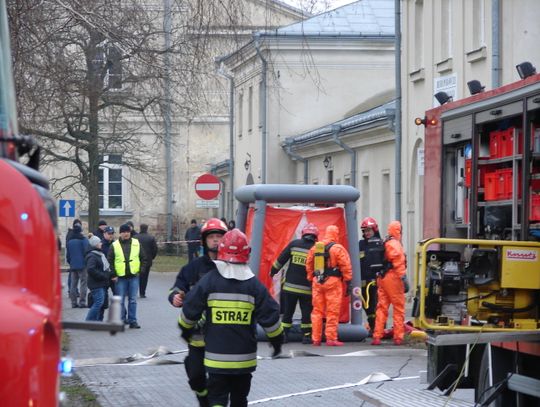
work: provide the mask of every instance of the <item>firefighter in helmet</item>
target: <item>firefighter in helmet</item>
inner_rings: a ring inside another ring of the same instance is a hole
[[[301,328],[303,335],[302,344],[311,344],[311,314],[312,310],[311,283],[307,280],[306,269],[306,260],[308,252],[315,243],[318,237],[319,232],[317,227],[313,224],[309,223],[302,229],[301,239],[292,240],[281,253],[271,268],[270,274],[272,277],[280,271],[286,263],[290,261],[289,265],[286,272],[285,281],[282,287],[283,293],[284,309],[282,320],[285,336],[285,342],[288,342],[288,333],[292,325],[292,318],[298,302],[301,310]]]
[[[206,274],[216,268],[214,261],[217,258],[218,246],[224,235],[228,229],[226,224],[218,218],[211,218],[202,225],[201,232],[201,242],[204,251],[204,255],[196,258],[183,267],[178,274],[174,286],[169,290],[168,300],[175,307],[182,307],[185,296],[200,279]],[[208,406],[206,376],[203,360],[204,360],[204,339],[200,328],[194,333],[188,346],[188,354],[184,361],[184,364],[191,389],[196,393],[200,406]]]
[[[382,270],[384,259],[384,243],[380,235],[378,225],[375,219],[371,217],[365,217],[361,223],[361,230],[364,238],[359,241],[359,249],[361,272],[361,292],[364,310],[366,314],[371,336],[374,331],[377,300],[377,288],[376,281],[378,273]]]
[[[323,316],[326,316],[326,322],[325,333],[327,346],[342,346],[343,342],[339,342],[337,330],[342,299],[344,295],[343,288],[344,281],[348,288],[345,296],[350,290],[350,284],[352,277],[352,267],[348,252],[341,244],[337,243],[339,235],[339,228],[333,224],[326,228],[325,236],[321,242],[317,242],[310,250],[306,261],[307,280],[312,281],[312,295],[313,309],[311,317],[312,323],[312,340],[313,346],[321,346]],[[323,267],[316,267],[316,257],[324,260]]]
[[[283,336],[283,330],[279,316],[279,306],[252,271],[248,265],[250,250],[246,237],[239,229],[233,229],[225,234],[220,244],[216,262],[217,271],[206,274],[186,296],[178,322],[184,339],[190,342],[197,322],[206,314],[205,333],[206,348],[204,358],[204,364],[208,372],[208,397],[210,406],[227,406],[230,398],[231,406],[247,406],[247,397],[250,391],[252,372],[256,369],[257,359],[257,346],[256,333],[257,323],[263,328],[274,350],[273,357],[280,353]]]
[[[405,293],[408,288],[408,284],[406,278],[406,256],[401,242],[402,232],[402,227],[400,221],[392,221],[388,226],[388,235],[385,240],[385,263],[383,271],[379,273],[377,280],[378,294],[378,301],[376,311],[376,318],[375,329],[373,335],[372,345],[380,345],[388,314],[389,305],[393,305],[393,340],[395,345],[401,345],[403,341],[404,333],[405,301]]]

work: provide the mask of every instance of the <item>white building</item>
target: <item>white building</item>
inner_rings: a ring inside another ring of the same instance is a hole
[[[416,117],[423,117],[426,110],[438,104],[433,95],[442,89],[456,100],[470,95],[466,83],[477,79],[488,90],[519,80],[515,65],[528,60],[536,66],[540,66],[540,48],[537,43],[540,36],[540,2],[533,0],[507,1],[493,0],[406,0],[402,3],[402,129],[403,137],[402,160],[402,209],[405,238],[409,259],[413,255],[416,242],[422,238],[422,201],[430,197],[423,194],[422,162],[424,139],[424,129],[413,124]]]
[[[393,116],[394,76],[394,9],[392,0],[362,0],[277,30],[260,32],[250,43],[222,60],[234,77],[235,91],[234,183],[236,187],[251,183],[353,184],[361,190],[362,196],[360,204],[361,214],[375,216],[387,222],[394,211],[392,195],[394,180]]]

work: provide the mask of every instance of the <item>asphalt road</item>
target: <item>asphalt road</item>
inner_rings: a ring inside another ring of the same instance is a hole
[[[179,312],[166,301],[168,289],[174,281],[175,273],[151,273],[146,299],[138,299],[138,320],[143,329],[129,329],[114,336],[107,333],[78,330],[69,330],[71,357],[79,364],[94,365],[75,368],[85,385],[97,394],[99,403],[103,406],[171,406],[197,406],[196,401],[188,385],[182,361],[185,355],[186,345],[180,338],[176,322]],[[369,339],[362,343],[347,343],[342,347],[316,347],[294,343],[284,344],[284,355],[295,355],[291,358],[265,359],[271,352],[266,343],[259,343],[259,362],[253,378],[249,400],[250,404],[267,407],[290,406],[308,407],[327,406],[372,406],[354,395],[353,391],[363,386],[383,386],[387,388],[425,388],[418,378],[420,370],[426,370],[426,352],[422,345],[414,347],[407,346],[395,347],[389,343],[378,348],[371,347]],[[94,362],[109,363],[117,359],[132,356],[140,363],[145,355],[152,354],[158,347],[162,351],[178,352],[152,358],[141,364],[98,364]],[[64,291],[64,319],[83,320],[88,309],[72,309]],[[362,385],[354,385],[371,374],[380,372],[398,380]],[[412,407],[419,404],[410,399]]]

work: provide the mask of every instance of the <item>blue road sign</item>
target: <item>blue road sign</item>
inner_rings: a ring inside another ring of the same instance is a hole
[[[74,217],[75,215],[75,200],[65,200],[61,199],[60,201],[59,199],[59,217]]]

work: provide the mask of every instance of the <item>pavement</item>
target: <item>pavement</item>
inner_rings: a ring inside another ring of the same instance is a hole
[[[176,322],[180,310],[171,306],[166,299],[168,290],[174,281],[175,273],[159,273],[151,272],[146,298],[138,300],[138,319],[141,329],[128,329],[113,336],[105,332],[78,330],[68,330],[70,341],[70,356],[78,363],[91,362],[87,359],[106,358],[112,359],[132,356],[136,359],[160,347],[181,353],[163,355],[151,360],[162,364],[100,364],[76,368],[76,372],[86,386],[97,395],[99,404],[104,407],[113,406],[117,407],[150,406],[185,407],[198,405],[189,387],[182,362],[188,348],[180,338]],[[371,347],[369,339],[362,343],[350,342],[342,347],[315,347],[298,343],[284,344],[283,355],[289,355],[294,351],[297,356],[291,358],[265,359],[271,352],[267,343],[259,343],[258,353],[263,359],[258,361],[257,369],[254,373],[248,404],[267,407],[290,406],[307,407],[330,406],[373,406],[359,398],[352,393],[363,386],[394,388],[426,388],[425,384],[420,383],[419,372],[426,369],[426,351],[423,345],[414,347],[407,346],[395,347],[389,342],[379,347]],[[64,289],[64,320],[84,320],[88,309],[72,309]],[[381,372],[396,380],[379,383],[356,385],[359,381],[376,372]],[[470,398],[470,391],[461,391],[460,397]],[[410,399],[411,407],[419,404]],[[301,351],[305,351],[318,356],[309,356]],[[63,280],[68,278],[63,272]]]

